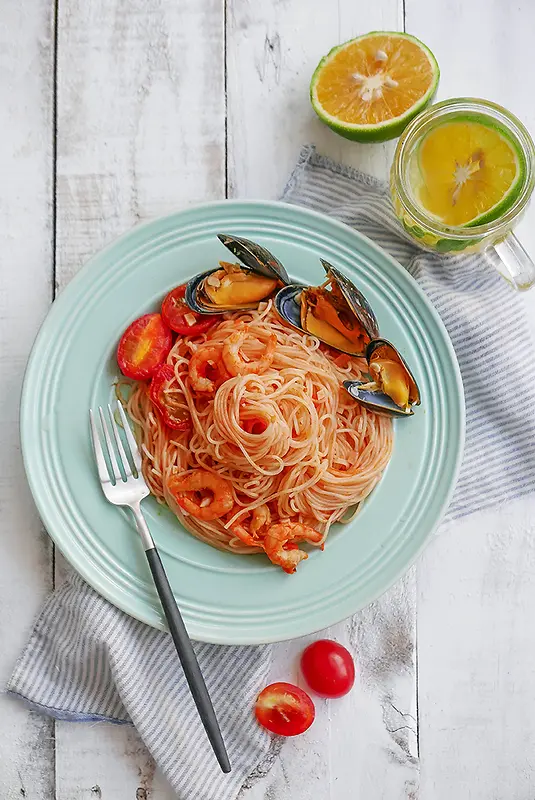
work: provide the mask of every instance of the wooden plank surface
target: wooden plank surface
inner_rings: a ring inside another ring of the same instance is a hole
[[[452,526],[427,549],[418,567],[418,638],[421,775],[421,800],[487,800],[491,798],[527,800],[533,796],[534,738],[532,714],[535,698],[535,636],[532,621],[535,606],[534,537],[535,500],[526,498],[502,510],[495,509]],[[423,39],[435,52],[442,71],[439,97],[480,96],[500,103],[518,115],[535,135],[535,107],[532,93],[526,94],[518,76],[531,73],[532,32],[535,28],[535,4],[530,0],[520,0],[512,4],[496,0],[472,0],[468,3],[447,4],[425,0],[406,0],[407,29]],[[535,211],[532,206],[519,230],[527,246],[535,256]],[[535,295],[533,291],[523,296],[535,329]]]
[[[317,0],[275,0],[271,4],[243,0],[96,0],[62,0],[58,7],[57,280],[60,290],[84,261],[107,242],[137,222],[194,202],[225,197],[278,197],[303,142],[315,142],[321,152],[385,178],[394,145],[363,146],[344,141],[321,125],[308,104],[308,81],[317,62],[331,46],[366,30],[403,28],[423,38],[437,54],[442,70],[440,97],[473,94],[498,100],[520,116],[535,134],[535,111],[529,92],[531,32],[535,29],[535,7],[530,0],[519,0],[512,7],[501,0],[474,0],[446,5],[436,0],[378,0],[371,6],[339,0],[335,8]],[[318,723],[307,736],[286,743],[269,775],[253,775],[240,800],[303,800],[312,796],[346,800],[359,796],[369,800],[530,799],[532,790],[534,732],[529,713],[535,699],[531,610],[535,604],[533,525],[535,502],[529,498],[502,512],[494,511],[452,526],[430,545],[414,573],[356,619],[327,632],[356,650],[360,676],[355,692],[343,702],[318,704]],[[22,372],[31,341],[51,297],[53,214],[53,10],[45,0],[7,4],[0,35],[2,75],[0,114],[3,132],[0,237],[5,262],[0,287],[0,365],[3,377],[0,429],[0,535],[7,566],[0,577],[0,677],[6,679],[33,616],[52,581],[50,549],[29,499],[18,451],[17,404]],[[170,800],[174,797],[133,730],[106,725],[52,724],[0,696],[0,794],[10,800],[23,796],[55,800]],[[297,680],[295,662],[306,639],[276,647],[272,678]],[[520,228],[528,247],[535,251],[532,210]],[[414,681],[416,605],[418,610],[418,713]],[[415,762],[419,744],[422,765],[420,787]],[[534,319],[535,297],[525,299]],[[58,581],[64,568],[59,558]]]
[[[25,642],[31,624],[52,584],[52,560],[50,543],[35,512],[23,470],[18,433],[18,410],[23,372],[32,342],[51,301],[52,256],[53,122],[53,75],[54,53],[53,11],[46,0],[21,0],[3,5],[0,32],[0,127],[3,141],[0,150],[0,247],[2,257],[0,284],[0,550],[2,557],[0,576],[0,685],[4,686],[12,670],[18,653]],[[0,694],[0,795],[11,800],[23,797],[52,798],[54,789],[54,735],[52,722],[27,710],[12,699]]]
[[[242,0],[229,0],[227,20],[228,178],[229,197],[279,197],[303,144],[313,141],[322,153],[385,178],[393,145],[368,147],[345,141],[326,128],[316,117],[309,102],[308,85],[317,62],[332,46],[355,35],[378,28],[395,29],[402,25],[402,5],[395,0],[378,3],[372,8],[341,0],[333,14],[333,7],[320,1],[260,4]],[[242,792],[243,800],[305,800],[312,796],[350,800],[356,796],[396,800],[410,797],[416,788],[416,699],[414,659],[414,585],[407,579],[356,619],[327,630],[326,634],[348,645],[356,654],[360,677],[354,692],[344,700],[316,703],[318,720],[310,732],[296,740],[285,743],[270,773],[252,781],[251,788]],[[310,638],[276,646],[271,679],[300,681],[295,662]],[[393,630],[399,631],[399,649],[393,648]],[[385,664],[390,652],[391,660],[383,673],[379,669],[379,663]],[[381,794],[377,791],[377,774],[382,776]]]
[[[252,0],[228,0],[227,29],[228,163],[229,197],[278,198],[304,144],[314,142],[321,152],[384,178],[388,171],[393,145],[357,145],[336,135],[320,122],[312,109],[309,98],[310,79],[320,59],[335,45],[358,34],[377,29],[403,29],[402,0],[383,0],[370,4],[339,0],[336,6],[317,0],[259,3]]]
[[[136,223],[172,211],[184,205],[224,197],[225,176],[224,32],[223,5],[219,0],[198,0],[178,3],[155,0],[99,0],[89,3],[78,0],[62,0],[59,7],[57,166],[58,207],[57,276],[60,290],[91,254]],[[107,725],[81,726],[58,722],[56,728],[57,800],[86,800],[121,798],[161,800],[171,796],[165,780],[155,772],[154,763],[133,730]]]

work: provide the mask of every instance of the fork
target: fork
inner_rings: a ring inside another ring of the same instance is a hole
[[[160,557],[141,509],[141,501],[151,493],[142,474],[140,453],[122,406],[119,401],[117,405],[132,461],[128,460],[111,406],[107,406],[110,423],[108,427],[102,407],[98,409],[104,437],[103,442],[99,434],[93,411],[89,411],[91,436],[100,482],[106,498],[111,504],[130,507],[134,517],[174,644],[192,695],[209,740],[223,773],[231,772],[231,766],[214,710],[192,645],[176,602]],[[104,454],[104,448],[108,456],[108,463]],[[113,434],[113,441],[110,433],[110,426]]]

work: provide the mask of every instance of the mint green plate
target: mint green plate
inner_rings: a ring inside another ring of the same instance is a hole
[[[96,590],[129,614],[153,626],[166,627],[140,543],[129,515],[106,502],[96,476],[88,429],[88,409],[109,401],[118,372],[115,359],[117,341],[133,318],[157,308],[166,291],[229,255],[215,236],[219,232],[248,236],[271,249],[296,279],[317,285],[324,277],[319,256],[344,270],[365,294],[376,312],[383,336],[394,341],[413,368],[421,389],[422,403],[412,418],[396,422],[394,454],[383,478],[351,525],[334,527],[323,551],[314,549],[293,576],[272,565],[264,555],[242,556],[218,551],[195,539],[179,525],[175,517],[150,498],[143,505],[191,637],[203,641],[231,644],[276,641],[310,633],[341,620],[377,598],[410,566],[442,517],[454,487],[460,463],[464,434],[464,406],[461,379],[453,349],[440,319],[413,279],[384,251],[348,227],[325,216],[280,202],[218,202],[191,208],[133,229],[88,262],[56,301],[36,340],[27,370],[22,397],[21,434],[24,460],[31,489],[44,524],[67,559]]]

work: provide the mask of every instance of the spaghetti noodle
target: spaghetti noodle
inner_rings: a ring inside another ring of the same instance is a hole
[[[366,366],[364,361],[324,347],[312,336],[295,331],[280,319],[269,300],[254,311],[226,314],[202,335],[178,337],[166,360],[173,369],[163,391],[166,407],[188,421],[188,430],[172,430],[165,423],[144,381],[136,383],[125,405],[136,427],[143,458],[143,472],[152,493],[160,502],[167,503],[188,530],[212,546],[238,553],[266,552],[272,561],[290,573],[306,555],[295,543],[304,540],[321,547],[333,522],[342,521],[372,492],[388,462],[392,452],[392,428],[390,419],[376,415],[354,402],[341,386],[343,380],[359,379]]]

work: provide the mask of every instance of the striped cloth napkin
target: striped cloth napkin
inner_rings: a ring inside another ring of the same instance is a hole
[[[242,787],[268,772],[281,747],[256,725],[251,712],[256,694],[267,683],[272,647],[228,647],[200,644],[195,647],[221,726],[234,770],[227,776],[221,775],[184,680],[169,636],[143,625],[115,608],[74,575],[47,600],[9,682],[8,691],[26,701],[34,709],[62,720],[103,721],[134,725],[181,800],[234,800]],[[530,492],[535,478],[535,363],[525,312],[519,298],[481,255],[446,257],[425,253],[405,237],[392,212],[386,184],[317,155],[313,147],[305,147],[285,190],[283,200],[325,212],[360,230],[386,249],[411,272],[439,311],[455,347],[465,384],[467,415],[466,453],[458,486],[448,513],[451,519]],[[396,589],[354,618],[352,628],[358,631],[358,653],[373,650],[381,620],[396,619],[404,597]],[[495,402],[496,388],[506,375],[522,377],[522,392],[509,392],[507,406]],[[395,739],[397,760],[417,772],[417,761],[406,744]],[[391,685],[383,687],[392,708],[403,706],[394,699]],[[366,763],[366,752],[355,754],[355,763]],[[505,315],[515,324],[507,327],[502,321]]]

